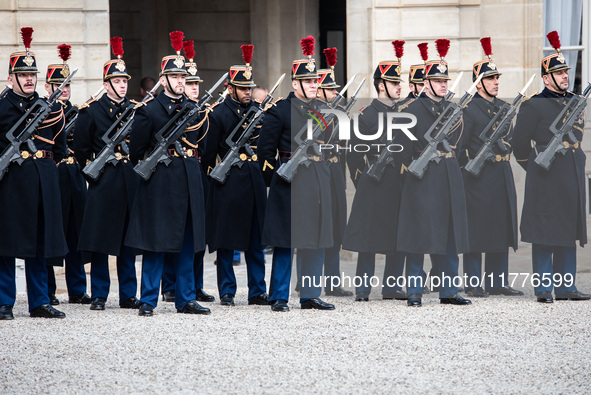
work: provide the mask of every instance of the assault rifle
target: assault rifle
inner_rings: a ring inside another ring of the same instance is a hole
[[[534,74],[514,100],[512,104],[505,102],[480,134],[479,137],[484,143],[480,148],[475,157],[469,160],[465,166],[465,170],[477,177],[479,176],[486,160],[495,162],[495,154],[492,146],[496,144],[502,154],[508,154],[509,150],[502,141],[502,136],[506,135],[517,112],[517,108],[522,101],[526,90],[535,78]]]
[[[55,103],[63,93],[63,87],[67,85],[78,70],[76,67],[58,88],[50,95],[48,99],[42,98],[38,98],[28,111],[24,114],[20,118],[6,134],[9,144],[4,150],[0,156],[0,181],[8,170],[10,163],[15,162],[21,166],[24,160],[21,154],[21,144],[26,143],[28,151],[35,154],[38,150],[31,138],[40,125],[43,123],[50,113],[52,108]]]
[[[105,144],[98,155],[89,163],[83,168],[82,173],[88,178],[93,181],[97,181],[104,170],[105,166],[109,163],[116,165],[123,155],[118,152],[114,152],[119,144],[124,155],[129,155],[129,149],[124,141],[131,132],[131,128],[133,124],[136,110],[147,102],[153,95],[160,86],[159,81],[143,99],[142,101],[134,106],[128,106],[124,111],[109,128],[103,135],[102,139]]]
[[[79,107],[73,106],[64,114],[65,121],[65,125],[63,131],[66,136],[70,138],[74,130],[74,126],[77,118],[79,114]],[[101,88],[85,102],[88,103],[93,100],[95,100],[105,91],[105,87],[101,87]]]
[[[451,153],[452,149],[449,143],[446,139],[447,136],[460,119],[462,114],[462,110],[469,103],[473,96],[473,91],[482,78],[482,73],[476,80],[457,103],[449,102],[442,113],[432,125],[424,136],[428,144],[423,150],[418,158],[413,160],[408,167],[408,171],[415,176],[420,179],[422,178],[430,161],[434,161],[438,163],[442,160],[438,149],[440,143],[444,153]],[[446,100],[450,99],[453,94],[453,90],[446,95]]]
[[[298,146],[291,156],[289,160],[281,165],[277,171],[277,175],[286,181],[290,183],[296,173],[299,166],[302,165],[309,166],[311,162],[308,156],[308,151],[311,147],[316,157],[321,155],[319,146],[316,141],[324,131],[321,124],[317,122],[313,127],[312,122],[309,118],[307,124],[302,127],[298,133],[294,136],[294,140]],[[347,83],[343,89],[339,92],[335,98],[328,106],[332,109],[336,108],[344,98],[344,94],[353,81],[356,76],[355,74]],[[312,139],[303,139],[304,135],[307,134],[309,127],[312,127],[312,135]],[[329,114],[325,119],[327,124],[336,117],[334,114]]]
[[[274,105],[272,95],[283,80],[286,74],[283,74],[278,80],[261,104],[260,107],[252,106],[250,108],[226,139],[226,144],[231,147],[226,154],[221,162],[211,171],[210,176],[219,183],[224,184],[231,169],[235,165],[242,166],[243,162],[240,157],[240,151],[243,146],[251,157],[255,156],[248,142],[251,136],[257,127],[262,121],[264,117],[264,112]],[[234,137],[240,130],[244,130],[236,142],[232,141]]]
[[[543,151],[539,153],[535,159],[535,163],[547,170],[549,170],[554,159],[557,153],[566,154],[567,148],[571,145],[578,143],[578,141],[572,130],[574,124],[579,118],[585,109],[587,103],[587,99],[591,92],[591,84],[590,82],[581,95],[573,95],[566,105],[558,115],[550,126],[550,130],[554,135],[551,140]]]
[[[177,113],[157,132],[155,136],[157,144],[151,153],[134,167],[134,171],[140,175],[144,180],[148,181],[159,163],[169,166],[172,160],[168,154],[168,146],[173,145],[177,154],[182,156],[184,152],[178,141],[185,131],[197,118],[199,114],[204,108],[209,100],[213,97],[213,93],[218,86],[222,84],[229,74],[225,73],[204,96],[195,103],[190,100],[186,100]],[[220,101],[224,99],[220,97]]]

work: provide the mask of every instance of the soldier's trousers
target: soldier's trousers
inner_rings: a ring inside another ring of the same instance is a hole
[[[137,293],[137,280],[135,264],[135,255],[133,251],[130,247],[124,246],[121,251],[121,255],[117,257],[117,272],[119,287],[119,303],[123,302],[132,297],[135,297]],[[108,260],[108,255],[101,253],[93,253],[91,264],[91,294],[92,298],[100,297],[107,299],[110,289],[110,278]]]
[[[193,268],[195,257],[193,246],[192,224],[190,218],[187,218],[185,231],[181,251],[176,253],[172,253],[176,276],[175,287],[175,305],[177,309],[182,309],[190,301],[194,300],[196,296],[194,275]],[[157,305],[164,264],[165,256],[165,252],[157,252],[145,251],[143,257],[141,288],[141,303],[146,303],[154,307],[158,306]]]
[[[269,300],[270,302],[274,302],[278,300],[282,300],[289,301],[290,282],[292,267],[292,256],[293,252],[291,248],[278,247],[274,247],[273,253],[271,277],[270,279]]]
[[[508,261],[508,250],[504,252],[491,252],[485,253],[485,277],[483,277],[482,268],[482,253],[467,253],[463,254],[463,260],[464,272],[468,277],[466,285],[467,288],[486,287],[487,291],[507,285]]]
[[[323,276],[323,270],[325,250],[323,249],[298,249],[297,253],[299,258],[301,255],[301,280],[300,303],[301,303],[310,299],[319,297],[322,291],[322,286],[324,281]]]
[[[404,265],[406,253],[399,252],[386,255],[384,273],[382,283],[382,295],[387,296],[394,291],[402,289],[396,284],[398,278],[402,276],[404,271]],[[358,256],[356,272],[357,281],[361,281],[361,285],[356,288],[356,294],[366,296],[370,294],[372,288],[370,282],[375,273],[375,253],[360,252]]]
[[[162,293],[176,290],[176,275],[173,254],[167,253],[165,256],[165,262],[163,270],[161,291]],[[194,261],[194,266],[195,288],[198,290],[203,288],[203,267],[205,251],[200,251],[195,254]]]
[[[245,252],[245,259],[247,268],[248,286],[249,290],[248,294],[248,298],[254,297],[266,292],[264,254],[261,245],[260,229],[258,223],[257,217],[255,212],[252,220],[249,244],[249,248]],[[234,250],[219,248],[217,251],[217,264],[216,268],[217,274],[217,282],[220,297],[226,294],[235,295],[237,287],[236,279],[233,266],[234,254]]]
[[[6,305],[13,306],[15,302],[16,298],[16,283],[15,262],[15,258],[9,257],[0,257],[0,306]]]
[[[575,284],[576,266],[576,246],[569,247],[532,244],[532,255],[533,273],[539,275],[540,285],[535,290],[536,296],[543,292],[551,292],[554,287],[554,292],[557,297],[568,292],[574,291],[576,288]],[[565,279],[570,280],[568,279],[572,278],[572,285],[567,287],[565,284]],[[553,278],[555,274],[558,274],[557,278]],[[550,281],[544,281],[545,278],[550,279]],[[556,286],[553,285],[557,282]]]

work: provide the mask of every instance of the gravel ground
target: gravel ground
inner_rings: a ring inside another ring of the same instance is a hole
[[[68,305],[65,292],[57,295],[64,302],[58,307],[68,315],[65,320],[31,319],[28,315],[25,296],[19,296],[14,311],[16,320],[0,322],[0,393],[275,393],[279,392],[366,393],[399,391],[417,393],[587,393],[591,392],[591,302],[557,302],[551,305],[536,304],[531,287],[524,287],[525,296],[515,298],[501,297],[473,300],[473,305],[460,307],[440,305],[435,295],[425,295],[423,308],[408,309],[403,301],[383,301],[375,291],[369,303],[354,302],[352,298],[323,298],[337,305],[337,311],[302,311],[293,295],[289,313],[272,313],[268,307],[246,305],[245,264],[235,268],[240,282],[235,307],[207,304],[213,311],[208,317],[177,314],[172,303],[160,302],[154,317],[137,317],[137,311],[119,309],[117,294],[112,290],[106,312],[89,311],[88,306]],[[591,292],[591,273],[581,263],[576,285],[583,291]],[[206,268],[206,289],[215,290],[215,269],[209,256]],[[354,261],[342,263],[347,272],[354,268]]]

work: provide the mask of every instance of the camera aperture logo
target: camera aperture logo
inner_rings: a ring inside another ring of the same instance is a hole
[[[353,131],[356,141],[363,141],[362,143],[348,144],[342,146],[339,144],[319,144],[320,152],[324,150],[336,152],[343,151],[364,153],[373,150],[379,152],[383,149],[387,149],[390,152],[402,152],[403,146],[392,142],[394,135],[394,131],[398,130],[406,135],[412,141],[418,140],[409,129],[417,125],[417,120],[415,114],[395,112],[378,113],[378,130],[370,134],[363,134],[359,129],[359,114],[357,111],[351,120],[348,114],[344,111],[336,109],[321,109],[320,112],[312,110],[307,113],[310,118],[307,121],[307,139],[312,140],[316,140],[321,132],[327,129],[329,124],[335,122],[338,126],[338,141],[351,141],[351,125],[353,125]],[[385,129],[386,135],[386,141],[389,143],[380,143]]]

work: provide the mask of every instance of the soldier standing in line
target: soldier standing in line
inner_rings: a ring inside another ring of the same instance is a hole
[[[137,291],[137,282],[135,264],[135,252],[124,244],[131,209],[139,181],[122,143],[117,149],[117,160],[113,163],[107,163],[100,178],[96,180],[88,179],[89,183],[83,221],[79,237],[78,250],[83,253],[83,259],[88,253],[91,263],[91,310],[104,310],[110,288],[109,255],[117,256],[117,272],[119,284],[119,304],[121,308],[136,309],[138,305],[136,297]],[[108,61],[103,65],[103,86],[107,92],[99,99],[89,102],[88,106],[81,109],[75,125],[74,154],[77,161],[83,166],[92,161],[94,156],[98,155],[106,144],[103,137],[112,125],[121,121],[120,117],[127,108],[134,105],[126,96],[130,77],[122,59],[123,51],[122,39],[114,36],[111,40],[111,46],[116,59]]]
[[[466,305],[472,303],[458,294],[458,287],[454,285],[453,280],[458,278],[458,254],[468,249],[468,235],[464,187],[460,168],[455,153],[462,131],[461,119],[451,127],[445,138],[451,149],[448,153],[443,142],[437,147],[438,161],[430,160],[421,179],[412,173],[406,175],[401,199],[397,238],[397,248],[407,253],[407,276],[411,277],[407,289],[409,306],[422,306],[422,281],[417,280],[422,278],[423,254],[430,253],[432,262],[439,270],[438,274],[442,283],[439,289],[440,304]],[[448,66],[444,58],[449,48],[449,40],[442,39],[436,41],[436,46],[441,59],[428,61],[425,65],[425,89],[419,97],[408,104],[406,111],[416,116],[417,125],[409,130],[418,140],[414,142],[400,132],[394,137],[395,141],[404,147],[400,154],[403,163],[408,167],[414,159],[417,159],[429,144],[425,135],[450,103],[445,98],[448,91]]]
[[[406,99],[410,99],[418,97],[423,88],[424,84],[424,76],[425,64],[420,64],[418,65],[411,65],[409,73],[409,86],[410,92]],[[398,104],[404,104],[402,102]]]
[[[199,84],[204,81],[199,77],[197,66],[194,60],[195,56],[194,41],[191,40],[182,42],[186,57],[185,67],[187,71],[185,82],[185,96],[196,103],[199,99]],[[165,254],[165,263],[163,271],[161,292],[163,301],[168,302],[175,302],[176,275],[174,269],[174,258],[173,254]],[[203,289],[203,267],[205,251],[200,251],[195,254],[194,265],[194,270],[196,294],[196,300],[200,302],[212,302],[215,300],[214,296],[207,294]],[[204,197],[207,198],[208,186],[209,182],[203,169],[203,161],[200,159],[200,167],[201,179],[203,183]],[[201,134],[201,140],[205,139],[209,125],[207,119],[201,127],[205,132]],[[199,157],[203,159],[204,149],[204,144],[199,144]]]
[[[376,161],[389,142],[383,132],[379,142],[384,144],[379,152],[376,146],[371,152],[355,151],[355,145],[362,142],[359,138],[352,139],[353,150],[348,155],[348,163],[352,178],[357,188],[343,242],[343,248],[359,252],[355,277],[362,279],[361,285],[356,288],[356,301],[367,302],[371,291],[370,278],[374,276],[375,268],[375,257],[377,253],[386,255],[382,292],[382,299],[391,299],[406,300],[406,295],[395,282],[403,274],[405,254],[397,250],[396,241],[400,200],[404,179],[400,161],[396,158],[385,168],[381,181],[377,181],[368,176],[367,171]],[[401,63],[404,41],[392,41],[398,61],[383,61],[379,63],[373,75],[374,83],[378,98],[373,100],[370,105],[363,109],[359,119],[359,131],[366,135],[374,134],[379,128],[380,117],[386,125],[386,114],[398,111],[396,103],[401,93]]]
[[[73,154],[73,126],[69,130],[65,130],[67,142],[67,156],[58,163],[58,168],[64,230],[69,251],[64,260],[60,259],[56,265],[61,266],[65,259],[65,277],[69,298],[69,304],[91,304],[91,299],[86,293],[87,287],[86,274],[81,255],[78,249],[78,240],[82,223],[87,190],[86,182],[82,176],[81,169]],[[67,62],[71,55],[71,45],[61,44],[58,48],[58,53],[63,62],[62,64],[51,64],[47,67],[45,90],[51,95],[59,85],[63,83],[71,71]],[[66,127],[75,121],[79,109],[70,102],[71,87],[68,83],[63,89],[63,93],[59,100],[63,107]],[[56,281],[52,264],[48,268],[48,280],[50,304],[55,305],[59,304],[59,300],[55,297]]]
[[[495,152],[495,161],[486,161],[480,174],[476,176],[464,169],[462,173],[465,187],[469,236],[469,252],[464,253],[463,258],[464,271],[468,276],[466,287],[466,295],[474,297],[487,297],[489,293],[495,295],[517,296],[524,293],[508,286],[508,248],[517,249],[517,218],[516,195],[512,170],[509,161],[512,132],[510,127],[493,148]],[[487,59],[475,63],[473,67],[473,82],[482,74],[482,79],[477,85],[477,92],[463,112],[464,127],[459,162],[464,165],[470,158],[474,158],[485,142],[480,136],[505,102],[497,98],[500,78],[501,74],[492,59],[492,51],[489,37],[485,37],[481,41]],[[488,292],[483,289],[482,278],[482,253],[486,254],[484,279]]]
[[[221,305],[233,306],[237,285],[233,267],[234,251],[245,251],[248,280],[248,305],[268,305],[265,278],[265,262],[261,242],[261,229],[263,228],[266,202],[266,186],[257,159],[258,127],[248,140],[251,150],[241,147],[240,152],[241,163],[232,166],[223,184],[214,180],[210,181],[206,218],[207,241],[210,251],[217,251],[217,279]],[[254,111],[258,106],[251,98],[252,88],[255,86],[251,64],[253,45],[241,45],[245,65],[236,65],[229,68],[228,95],[222,103],[216,107],[210,118],[210,128],[203,163],[206,168],[214,168],[217,156],[223,159],[232,146],[227,140],[237,126],[250,121],[244,118],[249,111]],[[241,135],[244,129],[239,129],[232,139],[235,143]]]
[[[329,278],[341,278],[340,257],[341,245],[347,218],[347,208],[345,184],[345,152],[337,149],[328,153],[328,164],[330,171],[331,185],[333,229],[334,245],[325,251],[324,275]],[[337,97],[337,88],[341,87],[336,84],[334,70],[337,60],[337,48],[326,48],[324,52],[329,69],[318,69],[318,97],[319,101],[328,105]],[[330,296],[348,297],[354,294],[350,291],[344,290],[340,285],[332,287],[333,282],[329,280],[329,284],[325,284],[325,295]],[[338,128],[333,127],[332,132],[326,143],[344,147],[345,143],[338,139]]]
[[[532,243],[532,254],[533,274],[538,276],[540,282],[535,291],[538,303],[553,303],[552,290],[557,300],[591,300],[591,295],[580,292],[575,286],[576,264],[576,240],[583,246],[587,243],[586,214],[585,171],[586,156],[581,147],[584,126],[583,115],[579,117],[560,143],[562,148],[555,156],[548,171],[533,161],[547,149],[554,136],[550,127],[568,103],[574,99],[574,94],[567,90],[569,85],[568,66],[560,49],[560,40],[556,31],[547,34],[550,43],[557,51],[542,59],[540,67],[545,90],[522,103],[516,122],[513,141],[515,158],[526,171],[525,195],[520,227],[522,241]],[[532,141],[536,145],[532,149]]]
[[[62,105],[55,103],[48,115],[30,138],[31,144],[22,144],[20,148],[22,163],[11,162],[0,182],[0,223],[7,230],[0,239],[0,314],[0,320],[10,320],[14,318],[12,310],[16,297],[15,270],[15,257],[24,257],[25,266],[29,312],[31,317],[64,318],[65,314],[52,307],[48,295],[46,258],[63,257],[68,251],[62,223],[58,174],[56,165],[66,154],[65,136],[62,132],[64,125]],[[41,100],[35,90],[38,70],[34,53],[30,51],[33,29],[29,27],[22,27],[21,32],[25,50],[10,54],[8,83],[13,87],[0,102],[0,152],[4,153],[10,145],[8,132],[20,120],[29,120],[33,115],[29,110],[35,107],[37,100]],[[22,122],[20,128],[14,132],[13,137],[17,137],[28,122]]]
[[[302,309],[334,310],[334,305],[323,302],[319,297],[321,292],[320,282],[324,257],[324,249],[333,246],[332,227],[332,215],[330,191],[330,173],[326,163],[321,162],[322,158],[306,151],[309,167],[303,165],[291,171],[297,171],[290,183],[278,175],[277,171],[281,165],[288,162],[298,146],[294,139],[295,135],[307,125],[307,121],[315,110],[315,101],[318,85],[318,74],[313,56],[315,40],[310,36],[301,40],[302,49],[308,58],[294,61],[292,65],[292,93],[267,112],[260,134],[258,148],[259,163],[266,183],[270,187],[262,238],[263,244],[274,247],[270,289],[270,300],[272,311],[289,311],[288,304],[292,263],[292,248],[297,248],[302,257],[302,278],[307,277],[302,283],[300,302]],[[301,139],[306,140],[305,131]]]
[[[194,271],[193,266],[196,253],[205,249],[204,197],[198,153],[202,130],[200,121],[189,126],[177,141],[183,152],[178,152],[174,142],[166,149],[170,161],[169,166],[159,162],[150,178],[140,183],[131,215],[126,244],[131,247],[143,251],[142,283],[139,316],[152,316],[157,303],[166,253],[172,253],[176,275],[175,304],[178,313],[193,314],[210,314],[210,310],[199,305],[196,300]],[[157,97],[145,106],[138,109],[130,142],[131,161],[136,164],[154,149],[158,132],[180,111],[190,114],[195,105],[184,96],[186,75],[185,60],[180,54],[183,44],[183,32],[170,32],[171,42],[177,54],[164,57],[161,62],[160,82],[164,89]]]

